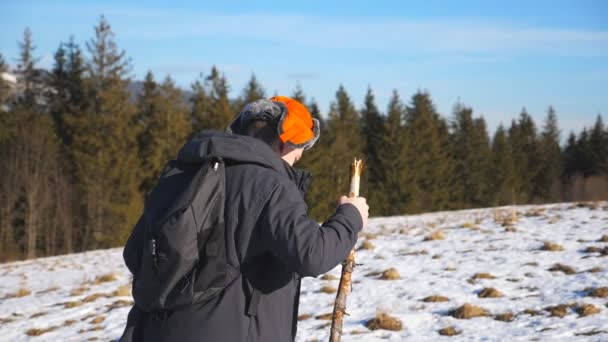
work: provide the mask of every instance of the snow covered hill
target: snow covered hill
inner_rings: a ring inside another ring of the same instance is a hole
[[[372,219],[358,242],[357,261],[362,264],[355,269],[353,291],[348,299],[343,341],[434,341],[438,340],[531,341],[608,341],[608,202],[506,207]],[[112,340],[120,335],[131,303],[129,274],[123,264],[120,249],[109,249],[0,265],[0,341],[59,341]],[[340,271],[339,267],[318,279],[308,278],[303,281],[297,341],[327,341],[330,321],[326,318],[332,310]]]

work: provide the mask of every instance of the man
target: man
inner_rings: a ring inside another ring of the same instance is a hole
[[[310,180],[310,173],[292,167],[301,157],[304,150],[311,148],[319,137],[319,124],[302,104],[288,97],[274,97],[250,103],[237,115],[225,133],[203,131],[188,142],[179,152],[178,159],[191,162],[201,160],[210,148],[226,162],[226,201],[225,212],[226,246],[230,264],[241,273],[222,293],[200,307],[171,312],[161,319],[154,315],[146,315],[134,307],[130,313],[126,329],[121,340],[164,341],[216,341],[220,342],[259,341],[293,341],[296,333],[300,285],[300,277],[317,276],[332,269],[345,259],[357,241],[357,234],[367,223],[369,209],[365,199],[341,197],[335,213],[320,226],[308,216],[304,196]]]

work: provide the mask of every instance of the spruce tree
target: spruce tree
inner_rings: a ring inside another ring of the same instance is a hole
[[[136,109],[129,99],[128,86],[130,82],[130,65],[124,50],[119,50],[114,40],[114,35],[107,20],[102,16],[95,30],[95,36],[86,45],[91,56],[86,63],[86,81],[88,95],[92,99],[84,115],[77,115],[70,119],[70,131],[73,132],[72,152],[83,199],[84,224],[82,243],[87,248],[97,248],[122,244],[130,232],[135,221],[141,213],[142,199],[139,189],[141,178],[138,155]]]
[[[509,137],[512,148],[516,179],[514,192],[516,204],[521,204],[528,203],[539,200],[539,196],[534,190],[534,181],[539,171],[539,156],[536,126],[532,118],[524,107],[517,122],[513,121],[509,133]]]
[[[244,89],[241,98],[237,102],[237,110],[241,110],[245,105],[256,100],[260,99],[265,98],[265,91],[261,84],[258,81],[255,75],[256,74],[252,74],[250,79]]]
[[[8,66],[5,61],[3,56],[0,52],[0,113],[4,111],[8,110],[8,100],[10,96],[11,89],[10,86],[3,76],[4,73],[8,72]],[[1,135],[0,138],[1,141]]]
[[[39,58],[34,57],[34,51],[36,47],[33,42],[31,30],[26,27],[23,37],[23,41],[18,43],[20,52],[17,68],[17,75],[19,79],[20,91],[20,95],[18,98],[18,104],[26,108],[41,107],[44,101],[43,96],[43,90],[44,88],[40,78],[40,69],[35,65],[39,60]],[[34,110],[39,111],[42,109],[40,108],[34,108]]]
[[[411,104],[407,109],[405,134],[408,142],[406,167],[403,171],[406,189],[409,195],[408,212],[416,212],[440,210],[447,208],[449,203],[451,163],[447,149],[448,144],[447,139],[448,135],[447,125],[437,112],[429,94],[425,92],[418,92],[412,96]]]
[[[188,110],[181,97],[181,92],[175,85],[171,78],[167,77],[160,86],[155,83],[152,72],[148,72],[144,84],[144,90],[138,101],[138,110],[142,127],[139,138],[140,154],[142,161],[142,180],[141,189],[144,194],[148,192],[156,182],[163,167],[170,160],[176,158],[179,147],[183,145],[186,139],[191,134],[191,123],[189,119]]]
[[[333,162],[328,165],[327,170],[329,182],[328,195],[332,198],[338,198],[339,195],[346,193],[349,187],[350,177],[349,165],[352,163],[355,157],[361,158],[362,154],[362,138],[359,128],[359,115],[354,106],[348,94],[341,84],[336,94],[335,102],[331,104],[328,126],[328,147],[326,151],[332,158]],[[324,212],[327,213],[331,212],[334,206],[333,202],[326,204]]]
[[[562,163],[562,157],[560,145],[560,133],[556,114],[554,109],[551,105],[547,111],[547,116],[544,122],[543,129],[540,136],[539,149],[539,171],[534,182],[535,192],[540,199],[544,202],[557,202],[561,200],[561,177],[563,168]]]
[[[453,204],[459,208],[481,207],[488,202],[488,172],[490,153],[490,148],[485,121],[482,117],[474,119],[472,109],[461,104],[457,104],[454,109],[453,118],[451,124],[451,142],[450,147],[454,163],[454,169],[451,173],[453,184],[451,194]]]
[[[491,206],[497,206],[513,204],[514,200],[514,196],[516,176],[514,166],[512,149],[510,144],[508,134],[501,122],[494,135],[492,142],[492,151],[490,173],[492,174],[491,191],[494,195],[491,201]]]
[[[370,207],[371,215],[379,215],[381,208],[385,203],[384,196],[378,191],[366,191],[378,189],[381,183],[381,175],[382,171],[380,166],[379,153],[384,135],[384,119],[376,105],[372,89],[369,86],[364,101],[364,105],[361,111],[361,132],[363,139],[364,156],[363,158],[368,167],[364,178],[365,182],[362,185],[362,190],[367,194]],[[395,93],[394,96],[398,99],[398,94]]]
[[[210,99],[207,92],[205,88],[204,79],[202,73],[199,78],[191,85],[191,89],[193,93],[189,100],[191,104],[191,120],[193,128],[194,134],[206,128],[207,123],[209,114]]]
[[[209,102],[207,116],[203,118],[203,128],[224,131],[233,118],[236,114],[233,109],[228,97],[229,89],[227,80],[223,74],[220,74],[219,70],[213,65],[210,75],[206,79],[208,86],[208,92]]]
[[[590,169],[590,174],[595,175],[599,175],[605,172],[604,168],[608,160],[608,139],[606,133],[606,128],[603,122],[602,116],[598,114],[595,122],[589,134],[590,161],[591,164]]]
[[[374,211],[381,215],[396,215],[403,214],[406,210],[406,204],[409,198],[404,185],[408,177],[408,173],[403,171],[408,170],[406,158],[408,154],[406,136],[404,130],[405,107],[401,100],[397,90],[394,90],[387,108],[387,116],[382,128],[379,130],[381,141],[376,147],[377,161],[375,165],[370,165],[369,169],[375,168],[377,173],[377,179],[374,187],[370,187],[378,200],[374,205],[379,207]],[[370,210],[373,208],[370,204]]]

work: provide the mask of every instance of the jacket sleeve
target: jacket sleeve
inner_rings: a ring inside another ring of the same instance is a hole
[[[330,270],[344,260],[357,241],[357,234],[362,228],[363,224],[362,219],[356,207],[351,204],[340,205],[332,216],[324,222],[321,226],[307,215],[307,207],[300,193],[293,183],[281,184],[271,193],[269,200],[265,204],[261,212],[259,222],[262,236],[266,249],[289,266],[297,273],[302,276],[317,276]]]

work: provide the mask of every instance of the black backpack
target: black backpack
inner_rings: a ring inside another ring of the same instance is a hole
[[[221,292],[238,274],[238,270],[228,264],[226,255],[224,214],[225,198],[225,164],[221,158],[209,157],[202,162],[194,164],[173,160],[166,165],[158,182],[146,199],[143,213],[128,240],[123,253],[126,265],[134,276],[132,291],[136,306],[147,312],[169,311],[197,304],[203,304]]]

